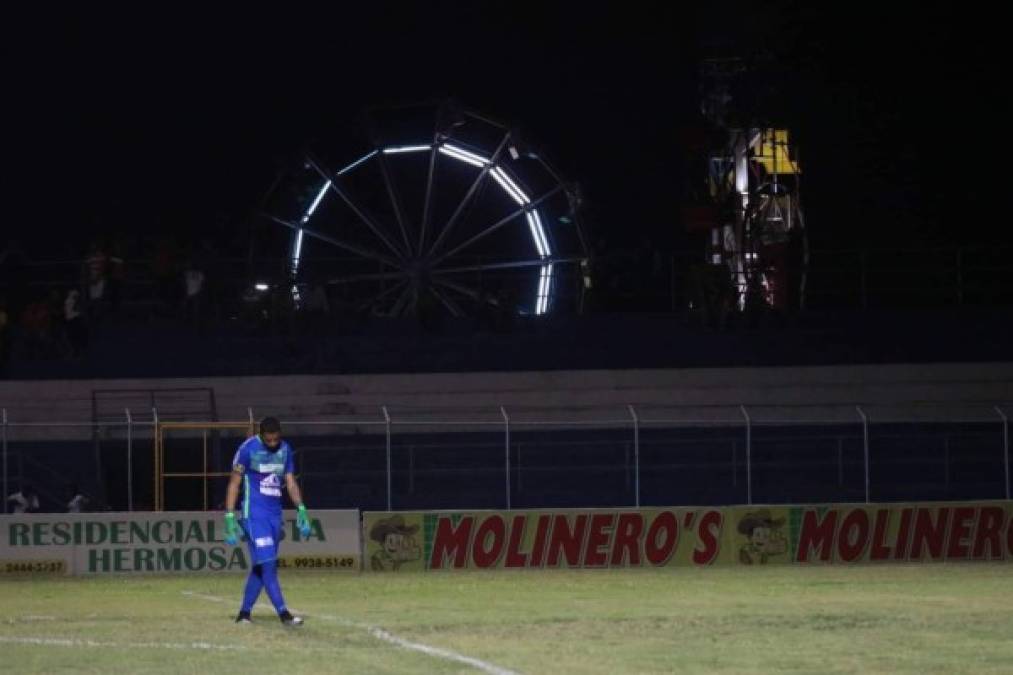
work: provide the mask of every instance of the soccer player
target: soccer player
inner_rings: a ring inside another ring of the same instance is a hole
[[[260,423],[258,435],[249,438],[241,444],[233,460],[233,467],[226,495],[225,542],[230,545],[238,544],[238,527],[242,529],[250,551],[251,569],[246,582],[242,605],[235,622],[243,624],[251,622],[251,611],[262,589],[265,589],[282,623],[287,626],[301,626],[303,619],[290,613],[286,606],[277,576],[277,562],[279,541],[283,534],[281,485],[283,478],[291,500],[297,506],[297,526],[303,538],[310,534],[310,523],[294,473],[293,450],[281,437],[281,425],[275,417],[266,417]],[[243,488],[242,512],[238,522],[234,511],[240,490],[241,483]]]

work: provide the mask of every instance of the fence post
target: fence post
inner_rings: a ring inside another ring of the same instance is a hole
[[[510,419],[504,406],[500,406],[500,410],[505,424],[505,453],[504,457],[505,465],[505,481],[506,509],[510,510],[512,506],[511,493],[510,455]]]
[[[128,511],[133,513],[133,487],[132,464],[132,417],[128,407],[124,409],[127,422],[127,432],[126,436],[127,448],[127,489]]]
[[[1006,415],[1002,408],[996,405],[996,411],[1003,422],[1003,464],[1004,474],[1006,478],[1006,499],[1010,499],[1010,419]],[[4,424],[7,420],[5,415]],[[6,458],[6,453],[3,454]]]
[[[0,430],[2,430],[2,450],[3,456],[2,460],[3,468],[3,492],[2,496],[3,500],[3,511],[6,515],[8,511],[7,497],[9,493],[8,490],[8,446],[7,427],[8,423],[7,416],[7,408],[2,408],[2,426],[0,426]]]
[[[856,410],[861,418],[863,426],[864,465],[865,502],[870,504],[870,457],[868,417],[860,406],[856,404]]]
[[[152,508],[153,511],[161,511],[160,507],[162,502],[161,487],[161,452],[158,428],[159,421],[158,418],[157,407],[152,406],[153,450],[153,467],[154,477]]]
[[[635,507],[640,508],[641,497],[640,492],[640,468],[639,435],[639,418],[633,405],[629,403],[628,407],[634,426],[634,479]]]
[[[752,447],[751,438],[751,419],[744,405],[740,405],[740,410],[746,423],[746,466],[747,478],[746,482],[747,490],[747,504],[752,504],[752,466],[751,451]]]
[[[386,482],[387,504],[387,512],[392,511],[392,484],[391,429],[391,418],[388,410],[386,406],[382,406],[382,411],[385,419],[386,433]]]

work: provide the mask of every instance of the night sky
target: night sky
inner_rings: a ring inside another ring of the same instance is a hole
[[[138,10],[105,14],[89,10],[8,18],[3,31],[6,125],[4,239],[14,236],[34,251],[43,246],[70,254],[81,238],[100,232],[190,231],[225,223],[241,232],[279,167],[308,144],[349,142],[362,107],[453,96],[464,104],[515,124],[584,189],[594,240],[613,247],[648,235],[667,248],[681,245],[678,210],[685,185],[685,153],[680,130],[698,123],[697,67],[704,55],[763,57],[755,96],[766,113],[784,120],[801,142],[810,235],[816,246],[879,246],[990,242],[1003,228],[988,204],[999,192],[999,176],[988,168],[999,148],[1004,94],[995,56],[1000,48],[997,17],[958,15],[923,4],[889,11],[848,7],[828,16],[801,3],[743,10],[728,6],[692,10],[667,3],[547,3],[552,7],[523,9],[509,2],[379,4],[375,9],[250,10],[251,2],[233,11]]]

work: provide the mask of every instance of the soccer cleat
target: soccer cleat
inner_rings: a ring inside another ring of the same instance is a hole
[[[298,627],[303,625],[304,621],[301,617],[294,616],[287,610],[278,615],[282,624],[288,627]]]
[[[252,621],[250,612],[241,610],[238,614],[235,620],[236,624],[252,624]]]

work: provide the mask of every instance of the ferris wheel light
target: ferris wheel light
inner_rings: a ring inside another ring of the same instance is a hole
[[[296,236],[293,255],[293,263],[294,271],[297,271],[301,256],[301,252],[303,243],[304,231],[299,229]]]
[[[492,171],[498,182],[513,195],[515,195],[515,199],[520,199],[520,204],[525,204],[531,202],[527,196],[506,173],[499,167],[494,167]]]
[[[494,167],[491,172],[494,178],[499,184],[518,204],[522,206],[530,202],[528,198],[509,178],[499,167]]]
[[[464,149],[458,146],[446,143],[441,146],[441,150],[445,148],[453,154],[462,158],[466,157],[472,159],[473,161],[480,162],[483,166],[492,162],[487,158]]]
[[[331,185],[331,181],[327,180],[320,190],[302,218],[302,222],[303,224],[307,223],[319,205]]]
[[[544,228],[538,211],[534,209],[533,214],[535,223],[537,227],[537,231],[541,241],[542,247],[545,251],[544,256],[550,256],[552,252],[546,236]],[[551,265],[550,270],[551,272]]]
[[[438,149],[440,153],[448,156],[473,166],[480,168],[484,168],[485,164],[480,161],[458,153],[443,146]]]
[[[527,212],[526,215],[532,237],[535,243],[539,256],[543,258],[547,256],[547,253],[543,245],[541,237],[539,235],[538,226],[532,212]]]
[[[374,156],[380,152],[377,150],[373,150],[361,158],[353,162],[336,173],[339,176],[346,174]]]
[[[383,154],[398,154],[419,152],[428,151],[431,149],[431,145],[410,145],[406,146],[396,146],[388,147],[383,149]]]

